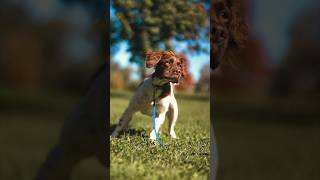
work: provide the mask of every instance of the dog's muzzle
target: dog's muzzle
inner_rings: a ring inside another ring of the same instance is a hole
[[[169,82],[176,83],[178,83],[178,78],[173,78],[169,79]]]

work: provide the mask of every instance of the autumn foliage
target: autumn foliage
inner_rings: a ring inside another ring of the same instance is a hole
[[[193,92],[195,87],[195,82],[192,76],[192,75],[189,70],[189,61],[187,57],[185,55],[181,54],[179,55],[183,56],[186,60],[185,64],[186,68],[186,74],[180,82],[178,86],[176,86],[176,89],[180,91]]]

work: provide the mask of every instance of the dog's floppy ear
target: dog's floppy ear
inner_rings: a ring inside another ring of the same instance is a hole
[[[153,67],[160,61],[163,54],[162,52],[157,52],[151,51],[153,52],[147,52],[145,60],[145,67],[147,68],[151,68]]]
[[[183,55],[178,55],[178,57],[179,57],[182,69],[181,70],[181,75],[182,77],[186,77],[186,76],[188,73],[188,62],[185,56]]]

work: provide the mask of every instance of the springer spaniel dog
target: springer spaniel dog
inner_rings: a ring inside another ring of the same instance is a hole
[[[90,157],[96,157],[105,167],[109,167],[108,145],[109,145],[107,136],[109,128],[106,120],[108,117],[106,111],[106,107],[108,95],[107,82],[108,67],[106,63],[97,73],[87,93],[72,112],[63,127],[60,138],[57,143],[48,154],[46,159],[41,166],[36,176],[35,180],[58,180],[56,179],[69,180],[74,166],[84,159]],[[211,55],[211,69],[214,70],[223,59],[227,59],[244,46],[247,34],[247,27],[244,20],[243,11],[241,10],[239,0],[216,0],[211,3]],[[156,53],[148,53],[146,60],[146,67],[152,67],[156,66],[156,71],[152,77],[147,78],[139,88],[135,98],[141,96],[146,99],[153,97],[144,93],[150,93],[152,83],[158,87],[162,86],[156,90],[157,104],[158,104],[164,99],[171,99],[169,103],[164,103],[164,109],[160,109],[158,105],[158,111],[164,116],[164,110],[167,109],[166,114],[171,120],[171,125],[172,133],[169,132],[172,137],[176,137],[173,129],[177,119],[173,117],[179,115],[177,110],[173,116],[173,109],[172,102],[174,97],[172,91],[172,86],[176,79],[168,78],[170,74],[168,70],[164,71],[165,67],[171,66],[169,61],[167,65],[165,59],[169,60],[167,57],[171,56],[175,64],[179,58],[182,64],[183,59],[171,52],[160,52]],[[211,126],[213,136],[211,144],[211,175],[210,179],[215,179],[217,166],[217,149],[214,136],[213,126]],[[113,132],[113,136],[117,135],[121,129],[125,129],[125,125],[132,119],[125,115],[123,115],[127,120],[122,119],[117,132]],[[183,77],[185,69],[182,65],[179,75]],[[151,112],[151,104],[152,100],[149,100],[149,104],[146,105]],[[149,138],[155,138],[152,132]],[[211,90],[213,84],[211,81]],[[160,122],[158,125],[160,129]],[[170,86],[166,82],[169,82]]]
[[[121,131],[127,128],[134,114],[139,111],[144,114],[152,116],[151,108],[152,110],[153,101],[155,100],[157,110],[156,117],[156,123],[155,127],[157,132],[161,126],[164,122],[167,116],[169,120],[169,133],[172,138],[177,138],[174,128],[178,117],[178,109],[177,102],[174,96],[173,84],[178,83],[181,77],[185,76],[186,71],[185,66],[185,60],[182,56],[178,55],[171,51],[166,51],[162,52],[150,52],[146,54],[145,64],[147,68],[154,68],[155,70],[153,74],[149,77],[144,80],[139,86],[136,92],[130,101],[128,106],[120,118],[119,123],[116,128],[113,132],[111,136],[113,138],[117,137]],[[156,140],[156,133],[153,129],[150,135],[150,140]]]

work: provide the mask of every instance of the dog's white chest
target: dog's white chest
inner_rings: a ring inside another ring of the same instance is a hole
[[[169,86],[164,87],[156,88],[152,85],[152,78],[145,80],[140,86],[132,98],[128,106],[120,118],[118,127],[114,131],[111,136],[116,137],[121,130],[127,126],[135,112],[140,112],[146,115],[152,116],[152,111],[153,101],[155,98],[156,108],[156,125],[157,132],[164,121],[166,117],[168,117],[170,126],[169,129],[169,133],[172,138],[176,138],[176,135],[174,131],[174,126],[178,116],[178,109],[176,100],[173,94],[173,86],[170,82]],[[156,138],[154,130],[150,135],[150,139],[154,139]]]

